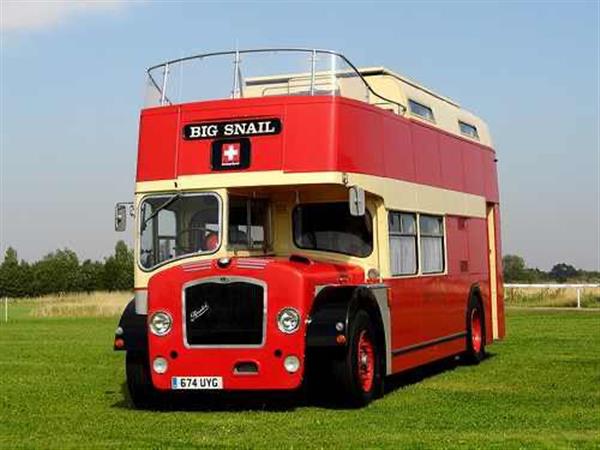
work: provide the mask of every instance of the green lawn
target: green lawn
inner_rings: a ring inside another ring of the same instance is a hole
[[[0,323],[0,448],[170,448],[207,447],[334,448],[344,447],[363,448],[600,448],[600,312],[536,312],[508,311],[508,339],[490,348],[491,356],[478,367],[448,366],[447,370],[437,370],[395,378],[391,392],[363,410],[337,410],[332,407],[299,405],[288,410],[234,408],[209,411],[199,408],[161,412],[132,410],[123,394],[123,355],[112,352],[111,347],[116,318],[34,318],[27,315],[27,306],[14,306],[9,324]]]

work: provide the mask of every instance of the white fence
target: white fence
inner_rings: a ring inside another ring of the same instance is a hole
[[[507,283],[503,285],[505,288],[534,289],[561,289],[570,288],[576,290],[577,300],[577,308],[580,309],[581,307],[581,294],[584,289],[595,288],[600,288],[600,284],[556,284],[558,283],[550,284],[519,284]]]

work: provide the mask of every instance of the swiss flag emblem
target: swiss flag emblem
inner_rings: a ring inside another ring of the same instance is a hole
[[[221,166],[240,166],[240,155],[241,151],[240,147],[240,143],[227,143],[222,146],[221,151]]]
[[[250,167],[251,149],[251,143],[249,139],[245,138],[238,138],[240,139],[214,140],[211,146],[211,169],[216,171],[227,170],[242,170]]]

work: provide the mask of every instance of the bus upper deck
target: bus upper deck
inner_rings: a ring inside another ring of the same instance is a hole
[[[498,202],[495,158],[486,124],[451,100],[383,68],[356,69],[343,55],[323,50],[284,49],[235,51],[201,55],[168,62],[149,69],[149,107],[142,112],[138,155],[137,192],[205,187],[312,184],[326,183],[349,184],[360,181],[366,190],[393,201],[388,184],[392,180],[421,186],[420,190],[441,189],[465,193],[484,198],[490,202]],[[235,177],[223,176],[234,171]],[[428,198],[425,191],[419,198]]]

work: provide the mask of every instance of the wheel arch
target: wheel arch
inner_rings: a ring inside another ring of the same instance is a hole
[[[365,310],[373,322],[377,331],[376,341],[381,350],[382,365],[385,369],[386,374],[391,374],[391,320],[388,299],[388,286],[382,284],[374,285],[364,284],[366,285],[342,286],[325,286],[318,290],[310,312],[306,339],[307,349],[312,350],[345,348],[345,344],[339,344],[336,339],[341,334],[347,337],[347,333],[352,319],[359,310]],[[337,330],[336,326],[340,321],[344,326],[341,332]]]
[[[121,347],[114,346],[114,350],[118,351],[120,350],[142,352],[147,352],[148,344],[146,329],[146,315],[136,314],[135,299],[132,299],[126,306],[121,316],[115,336],[115,340],[122,339],[125,344]]]

